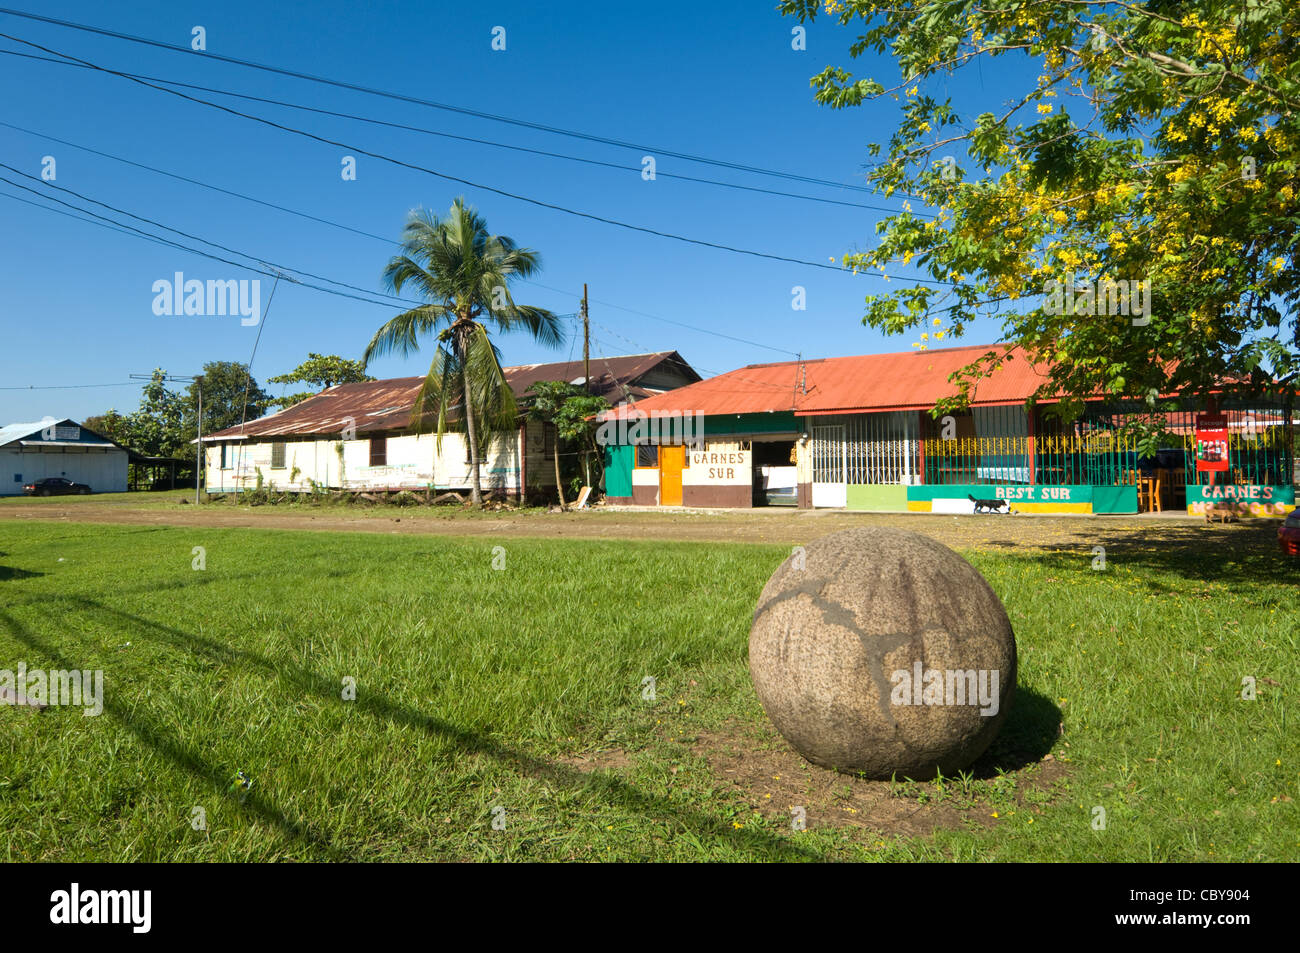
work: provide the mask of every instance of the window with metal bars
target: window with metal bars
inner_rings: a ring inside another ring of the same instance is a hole
[[[843,427],[844,479],[849,484],[900,484],[913,482],[917,448],[914,415],[903,412],[846,415],[834,418],[821,418],[819,422]],[[823,446],[820,455],[814,446],[814,467],[819,456],[825,457],[830,448]],[[839,464],[832,459],[832,469]]]

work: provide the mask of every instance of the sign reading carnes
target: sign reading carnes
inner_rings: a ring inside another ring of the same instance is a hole
[[[1258,516],[1284,516],[1295,508],[1295,491],[1294,487],[1249,484],[1243,485],[1188,485],[1186,497],[1188,514],[1202,515],[1208,506],[1230,506],[1238,512]]]
[[[682,472],[683,484],[695,486],[749,486],[752,482],[752,451],[738,451],[690,450],[689,465]]]

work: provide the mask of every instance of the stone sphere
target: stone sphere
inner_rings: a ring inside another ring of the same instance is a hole
[[[915,532],[880,528],[853,528],[822,537],[795,551],[772,575],[758,600],[749,641],[749,669],[758,698],[775,727],[802,756],[820,766],[877,779],[909,777],[920,781],[967,768],[992,742],[1013,700],[1016,676],[1016,647],[1012,628],[1001,601],[976,569],[946,546]]]

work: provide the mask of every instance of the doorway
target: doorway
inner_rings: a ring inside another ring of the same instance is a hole
[[[844,508],[847,504],[847,477],[845,443],[845,427],[841,425],[813,426],[812,456],[813,463],[812,503],[814,507],[831,507]]]
[[[681,506],[683,501],[682,474],[685,462],[685,446],[660,446],[660,506]]]

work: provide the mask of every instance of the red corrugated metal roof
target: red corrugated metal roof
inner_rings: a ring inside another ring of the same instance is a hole
[[[1002,344],[752,365],[636,403],[640,411],[704,413],[710,415],[792,411],[799,415],[898,410],[929,410],[939,399],[957,392],[947,377],[985,353],[1006,351],[1009,347]],[[1021,353],[1014,353],[1009,361],[973,388],[972,406],[1022,403],[1046,378],[1045,368],[1033,366]]]

